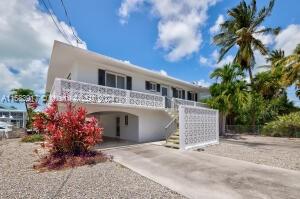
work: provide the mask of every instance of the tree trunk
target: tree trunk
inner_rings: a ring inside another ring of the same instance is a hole
[[[249,76],[250,80],[251,89],[253,90],[253,76],[251,67],[248,67]]]
[[[225,131],[226,119],[226,114],[224,112],[220,112],[219,119],[219,134],[221,135],[225,135]]]
[[[31,123],[31,118],[30,120],[28,106],[26,100],[25,100],[24,104],[25,104],[26,111],[28,120],[28,123]],[[27,122],[25,128],[27,129]],[[31,128],[31,132],[32,134],[32,130]]]
[[[250,108],[254,109],[252,111],[252,118],[251,116],[252,120],[251,122],[252,128],[252,133],[255,133],[256,117],[256,110],[255,110],[256,108],[254,103],[254,107],[252,102],[252,107]],[[250,80],[251,90],[252,94],[254,94],[255,90],[254,91],[253,76],[251,67],[248,67],[249,76]]]

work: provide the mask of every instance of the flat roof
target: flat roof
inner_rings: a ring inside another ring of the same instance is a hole
[[[60,78],[64,78],[66,74],[70,71],[71,63],[76,60],[80,56],[84,57],[93,61],[99,61],[108,63],[112,64],[121,68],[125,68],[125,69],[144,74],[157,78],[170,81],[174,83],[183,85],[208,92],[208,88],[193,84],[189,82],[185,81],[169,76],[160,74],[160,73],[135,65],[131,63],[113,58],[94,52],[77,47],[55,40],[54,43],[49,66],[48,71],[47,82],[46,87],[46,91],[50,91],[54,81],[56,77]]]

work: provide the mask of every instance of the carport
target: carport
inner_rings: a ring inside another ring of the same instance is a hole
[[[98,121],[100,121],[99,125],[103,127],[104,129],[104,138],[108,138],[105,140],[108,140],[113,141],[113,140],[117,141],[118,139],[123,140],[138,142],[139,136],[139,120],[138,116],[128,113],[124,112],[110,111],[107,111],[103,112],[98,112],[90,114],[91,115],[95,117]]]

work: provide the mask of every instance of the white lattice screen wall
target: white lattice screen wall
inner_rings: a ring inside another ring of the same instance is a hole
[[[215,144],[219,144],[219,115],[218,110],[211,109],[207,108],[198,107],[184,106],[179,106],[179,127],[180,145],[180,149],[184,149],[183,150],[192,148],[203,147],[207,145]]]

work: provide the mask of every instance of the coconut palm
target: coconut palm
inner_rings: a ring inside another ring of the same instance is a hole
[[[245,105],[248,99],[248,94],[246,81],[240,79],[244,79],[244,74],[238,65],[227,64],[220,68],[216,69],[211,75],[211,78],[219,79],[222,81],[214,83],[210,88],[210,92],[212,97],[208,102],[210,106],[219,110],[222,116],[221,119],[221,126],[225,126],[226,120],[232,123],[234,118],[234,114],[237,109]]]
[[[270,0],[269,5],[257,11],[256,0],[252,0],[249,5],[243,0],[240,4],[233,8],[228,11],[229,18],[225,22],[221,24],[221,32],[214,37],[214,43],[221,48],[220,50],[219,63],[231,48],[232,49],[235,46],[239,46],[235,57],[234,62],[239,63],[243,70],[248,70],[251,83],[252,84],[253,80],[252,69],[255,63],[254,51],[258,51],[263,55],[267,55],[268,50],[264,43],[257,37],[264,34],[276,34],[279,32],[279,28],[262,27],[262,24],[266,18],[270,15],[274,5],[275,0]]]
[[[223,68],[218,68],[211,73],[210,78],[214,78],[217,80],[219,80],[220,79],[222,83],[229,83],[235,81],[239,79],[245,78],[245,75],[238,64],[227,64],[222,67]]]
[[[271,65],[275,65],[275,63],[281,60],[285,57],[285,53],[284,51],[280,49],[275,49],[277,50],[273,50],[271,51],[266,59],[266,61],[271,63]]]
[[[261,72],[257,74],[256,75],[254,78],[253,85],[253,89],[263,97],[264,99],[269,100],[280,96],[284,92],[284,88],[281,83],[281,80],[282,74],[278,72],[274,72],[266,71],[265,72]]]
[[[300,45],[299,43],[295,49],[293,54],[288,56],[282,60],[283,61],[278,63],[278,64],[282,64],[285,66],[286,72],[284,76],[284,80],[286,84],[287,85],[291,85],[295,83],[295,84],[300,86]]]

